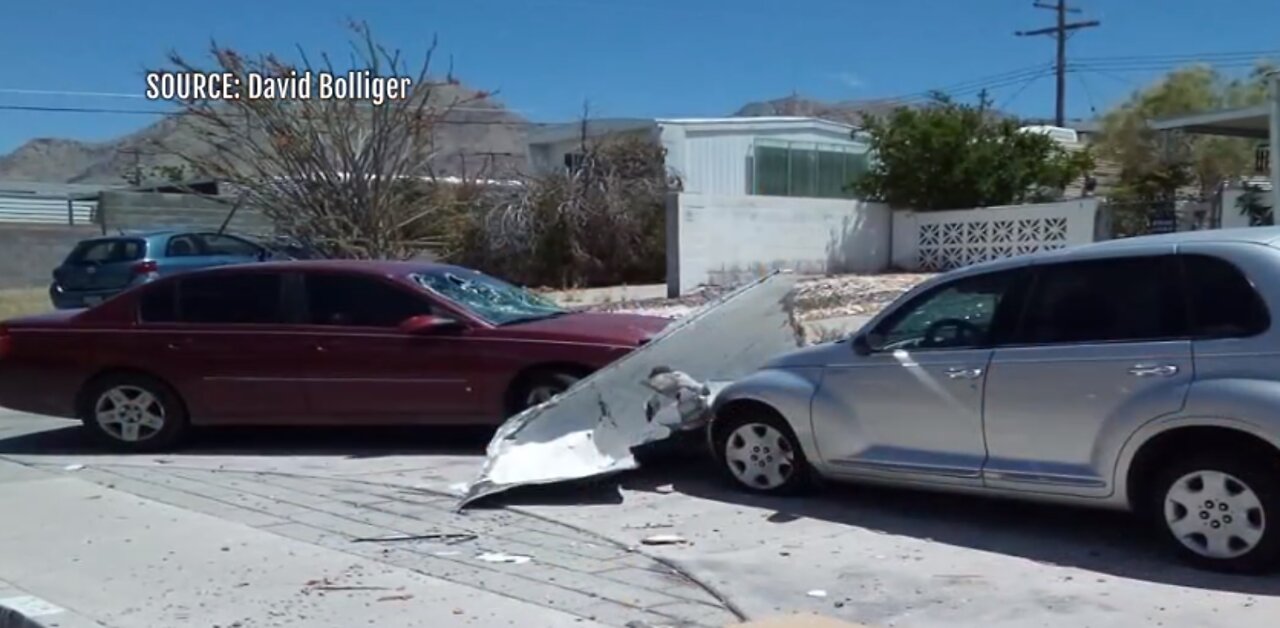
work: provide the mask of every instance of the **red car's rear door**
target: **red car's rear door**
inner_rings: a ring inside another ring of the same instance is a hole
[[[430,300],[392,282],[361,274],[307,272],[304,276],[306,311],[305,326],[309,355],[300,363],[305,372],[309,410],[320,421],[339,423],[463,423],[496,419],[483,393],[489,392],[477,381],[485,376],[477,355],[469,351],[466,328],[437,333],[411,334],[399,330],[400,323],[413,316],[439,314]]]
[[[256,271],[205,273],[188,276],[147,289],[141,296],[140,323],[127,348],[121,347],[122,358],[165,379],[177,388],[196,423],[276,424],[305,421],[307,413],[304,385],[295,365],[306,356],[307,343],[288,322],[284,306],[283,277],[278,273]]]

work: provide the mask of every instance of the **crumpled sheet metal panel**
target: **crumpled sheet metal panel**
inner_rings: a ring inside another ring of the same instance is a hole
[[[457,507],[462,508],[477,499],[520,486],[546,484],[586,478],[637,468],[631,448],[668,437],[672,429],[646,419],[646,404],[655,392],[645,384],[655,367],[664,366],[682,372],[702,382],[729,382],[752,372],[778,354],[801,346],[802,332],[794,317],[793,299],[796,279],[791,273],[776,272],[726,295],[666,328],[649,343],[584,379],[559,397],[508,419],[499,429],[488,446],[486,462],[478,478],[468,488]]]

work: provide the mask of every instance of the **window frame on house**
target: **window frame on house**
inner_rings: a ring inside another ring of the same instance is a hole
[[[855,176],[869,168],[869,151],[865,145],[779,140],[760,138],[753,141],[751,151],[751,180],[748,192],[753,195],[809,198],[854,199],[856,195],[847,187]],[[839,155],[840,174],[831,178],[833,158]],[[779,156],[786,160],[785,172],[780,171]],[[824,178],[824,161],[827,173]]]

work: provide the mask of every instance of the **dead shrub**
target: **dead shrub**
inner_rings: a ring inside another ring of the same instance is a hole
[[[680,181],[666,170],[664,149],[648,139],[623,137],[594,144],[584,143],[582,158],[576,167],[548,175],[528,178],[518,187],[479,192],[454,200],[443,255],[447,260],[525,284],[560,288],[661,282],[665,274],[665,219],[667,195],[680,189]]]

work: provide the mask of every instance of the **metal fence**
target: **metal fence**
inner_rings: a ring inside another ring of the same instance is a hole
[[[1218,228],[1220,224],[1220,217],[1214,205],[1213,199],[1183,198],[1175,201],[1135,203],[1105,202],[1100,205],[1100,222],[1104,225],[1100,230],[1106,238],[1118,238]]]
[[[51,225],[84,225],[92,223],[97,204],[96,200],[79,200],[63,197],[43,197],[31,195],[0,195],[0,223],[44,224]]]

